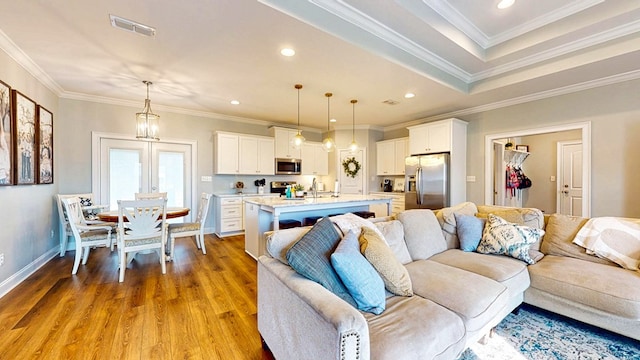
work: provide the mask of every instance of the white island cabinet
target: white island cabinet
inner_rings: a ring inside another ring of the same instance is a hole
[[[386,204],[388,215],[391,210],[391,199],[379,196],[353,195],[342,195],[338,198],[328,197],[299,199],[268,198],[256,198],[249,200],[245,200],[245,251],[256,259],[265,252],[265,242],[264,233],[273,230],[278,230],[280,220],[294,219],[302,222],[305,217],[320,216],[359,211],[369,211],[370,206],[377,204]]]

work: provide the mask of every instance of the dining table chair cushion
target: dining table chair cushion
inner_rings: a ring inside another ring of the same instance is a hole
[[[157,236],[159,237],[151,238],[135,239],[125,240],[126,246],[137,246],[151,244],[156,243],[161,240],[161,236]]]
[[[169,224],[169,232],[171,233],[175,233],[192,231],[196,231],[200,229],[200,223],[171,223],[173,224]]]
[[[104,229],[98,229],[94,230],[91,230],[80,233],[80,237],[85,241],[98,240],[102,240],[108,233],[108,231]]]

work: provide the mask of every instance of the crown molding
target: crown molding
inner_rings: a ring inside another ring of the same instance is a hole
[[[640,70],[636,70],[625,73],[614,75],[607,77],[566,86],[533,94],[513,98],[501,101],[441,114],[390,126],[384,127],[384,131],[390,131],[399,129],[403,129],[409,126],[440,120],[479,113],[535,101],[569,94],[609,85],[640,79]]]
[[[423,3],[428,6],[441,16],[453,26],[467,36],[471,40],[486,50],[491,42],[491,39],[483,32],[478,28],[447,1],[427,0],[422,0]]]
[[[26,71],[39,81],[46,87],[59,97],[64,91],[60,85],[59,85],[45,72],[0,29],[0,49],[1,49],[18,64],[23,67]]]

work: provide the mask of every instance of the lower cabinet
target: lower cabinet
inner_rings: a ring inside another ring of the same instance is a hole
[[[371,192],[370,195],[380,196],[390,198],[392,199],[391,208],[391,215],[396,215],[401,212],[405,210],[405,193],[376,192]],[[376,213],[376,217],[382,217],[387,216],[387,208],[386,204],[375,204],[370,206],[370,210]]]
[[[245,212],[244,200],[258,197],[259,195],[245,194],[239,194],[237,195],[231,195],[215,196],[215,214],[214,212],[216,228],[215,233],[218,237],[223,237],[236,235],[244,233],[246,221],[245,220],[246,213]],[[278,196],[278,194],[266,194],[261,196]]]

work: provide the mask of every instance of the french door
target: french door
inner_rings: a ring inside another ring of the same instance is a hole
[[[167,192],[168,206],[173,207],[185,207],[192,208],[193,200],[193,162],[195,158],[195,144],[190,142],[172,141],[149,142],[102,134],[94,134],[92,151],[93,155],[93,184],[94,194],[101,204],[108,204],[112,210],[117,209],[117,199],[133,199],[136,192]]]

